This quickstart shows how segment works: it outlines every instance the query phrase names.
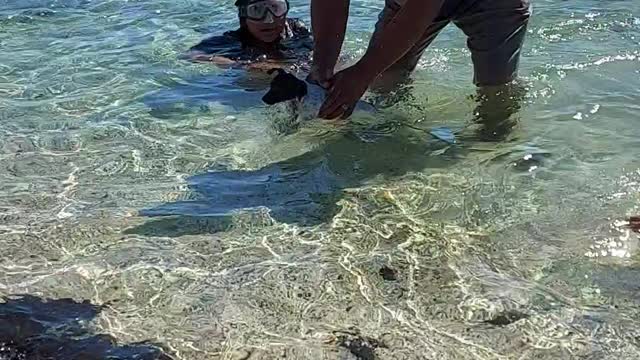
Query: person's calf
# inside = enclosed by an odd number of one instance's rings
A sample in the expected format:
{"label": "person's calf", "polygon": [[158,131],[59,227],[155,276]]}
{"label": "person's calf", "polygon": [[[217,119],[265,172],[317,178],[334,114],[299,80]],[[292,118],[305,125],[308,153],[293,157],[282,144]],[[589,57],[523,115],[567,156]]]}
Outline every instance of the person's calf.
{"label": "person's calf", "polygon": [[496,142],[505,140],[519,121],[519,112],[526,93],[526,88],[520,82],[514,81],[507,84],[494,86],[482,86],[477,89],[476,97],[477,105],[474,112],[473,121],[480,126],[477,132],[478,138],[482,141]]}

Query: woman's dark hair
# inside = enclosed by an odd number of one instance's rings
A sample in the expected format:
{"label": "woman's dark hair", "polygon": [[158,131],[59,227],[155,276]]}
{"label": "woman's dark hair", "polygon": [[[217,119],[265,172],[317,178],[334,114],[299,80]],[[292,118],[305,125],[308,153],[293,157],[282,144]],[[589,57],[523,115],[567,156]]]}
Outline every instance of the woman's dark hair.
{"label": "woman's dark hair", "polygon": [[238,16],[241,30],[242,29],[246,29],[247,26],[246,17],[242,15],[243,13],[240,8],[248,6],[249,2],[249,0],[236,0],[235,5],[238,9]]}
{"label": "woman's dark hair", "polygon": [[[240,11],[239,10],[238,14],[240,26],[241,29],[246,29],[247,25],[246,20],[246,18],[242,16],[241,15]],[[249,0],[236,0],[235,5],[236,7],[247,6],[249,2]]]}

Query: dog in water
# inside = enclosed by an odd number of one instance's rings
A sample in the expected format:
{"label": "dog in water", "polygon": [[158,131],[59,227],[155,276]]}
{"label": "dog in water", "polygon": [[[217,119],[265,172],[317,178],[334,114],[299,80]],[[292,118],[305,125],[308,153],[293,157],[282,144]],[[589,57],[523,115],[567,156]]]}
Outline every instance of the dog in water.
{"label": "dog in water", "polygon": [[[262,97],[262,101],[268,105],[274,105],[280,103],[285,103],[288,105],[293,117],[299,121],[311,120],[317,118],[320,108],[325,98],[325,89],[315,84],[302,80],[280,68],[268,70],[270,76],[277,71],[277,75],[272,79],[268,92]],[[370,103],[360,100],[357,104],[354,113],[365,112],[370,114],[375,112],[376,108]]]}

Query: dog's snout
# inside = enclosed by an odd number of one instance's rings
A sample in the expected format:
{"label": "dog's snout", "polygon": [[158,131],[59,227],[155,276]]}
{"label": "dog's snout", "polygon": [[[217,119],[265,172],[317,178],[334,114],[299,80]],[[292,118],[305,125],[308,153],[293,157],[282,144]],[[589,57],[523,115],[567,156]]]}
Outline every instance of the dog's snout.
{"label": "dog's snout", "polygon": [[270,92],[269,92],[263,96],[262,99],[263,102],[268,105],[273,105],[278,102],[274,95]]}

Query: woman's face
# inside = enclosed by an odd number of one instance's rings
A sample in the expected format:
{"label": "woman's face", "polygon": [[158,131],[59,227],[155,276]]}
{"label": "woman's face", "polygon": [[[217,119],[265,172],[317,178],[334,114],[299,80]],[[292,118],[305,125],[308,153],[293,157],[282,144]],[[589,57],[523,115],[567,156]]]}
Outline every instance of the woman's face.
{"label": "woman's face", "polygon": [[258,21],[250,19],[246,20],[247,27],[252,36],[258,40],[265,43],[272,43],[277,40],[284,30],[286,22],[286,16],[276,17],[269,12],[268,12],[263,20]]}

